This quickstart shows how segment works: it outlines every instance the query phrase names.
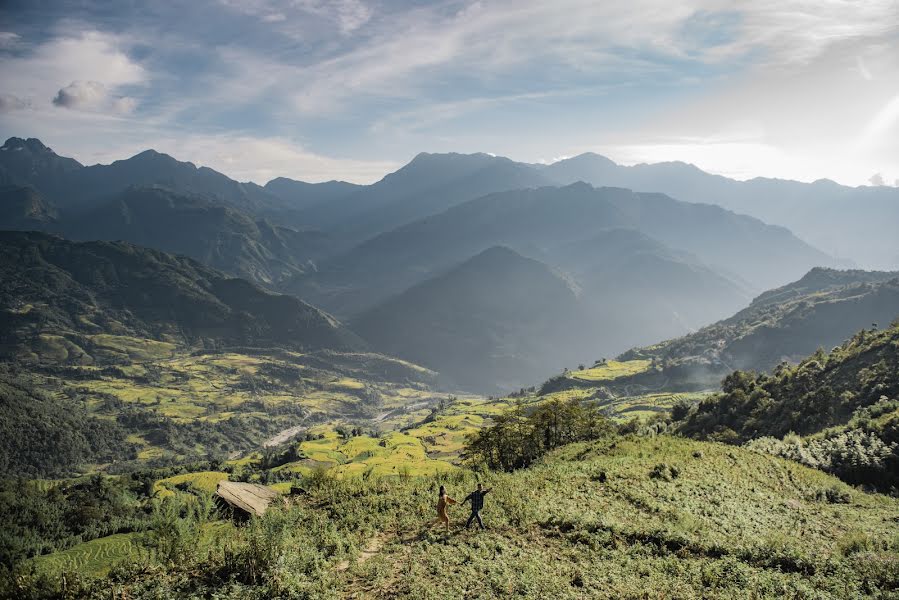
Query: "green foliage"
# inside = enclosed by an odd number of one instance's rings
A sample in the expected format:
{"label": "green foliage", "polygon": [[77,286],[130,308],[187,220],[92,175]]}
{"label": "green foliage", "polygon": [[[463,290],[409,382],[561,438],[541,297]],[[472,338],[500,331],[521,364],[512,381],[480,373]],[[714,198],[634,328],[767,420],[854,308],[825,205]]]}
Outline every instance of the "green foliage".
{"label": "green foliage", "polygon": [[126,442],[126,431],[116,423],[91,416],[82,404],[37,391],[27,377],[13,375],[4,368],[0,370],[0,472],[8,476],[25,476],[42,478],[68,476],[87,465],[136,458],[135,446]]}
{"label": "green foliage", "polygon": [[663,377],[655,379],[651,370],[640,380],[644,383],[660,383],[685,389],[710,388],[733,369],[763,371],[773,370],[785,357],[798,361],[822,347],[831,348],[870,323],[886,323],[896,318],[896,308],[899,304],[899,280],[896,273],[852,270],[844,271],[815,267],[800,280],[762,294],[745,309],[731,317],[707,326],[694,333],[652,346],[630,350],[620,356],[620,360],[650,359],[664,371]]}
{"label": "green foliage", "polygon": [[[194,524],[183,523],[195,545],[174,562],[150,551],[99,580],[67,578],[70,596],[104,599],[116,594],[135,599],[169,597],[284,598],[364,597],[369,598],[517,597],[528,598],[754,597],[759,598],[888,598],[896,592],[898,543],[892,523],[898,501],[842,487],[833,477],[791,462],[737,448],[660,435],[653,438],[619,437],[562,446],[528,468],[509,473],[481,473],[479,479],[491,489],[484,511],[486,532],[466,532],[460,528],[465,512],[450,506],[451,531],[431,527],[438,485],[444,484],[456,499],[476,486],[476,474],[462,470],[437,478],[341,479],[322,477],[314,486],[303,480],[304,495],[206,544]],[[203,520],[182,508],[161,519],[167,528],[176,520]],[[849,501],[837,503],[817,499],[820,491],[835,488]],[[42,581],[50,589],[60,590],[60,578]],[[667,472],[668,478],[650,476],[654,471]]]}
{"label": "green foliage", "polygon": [[[749,448],[788,458],[833,473],[850,483],[874,485],[886,491],[899,485],[899,403],[889,398],[899,398],[899,324],[882,331],[861,331],[848,341],[827,353],[820,350],[795,366],[781,365],[770,375],[736,371],[724,378],[721,393],[704,400],[687,412],[681,411],[680,431],[692,436],[734,443],[750,441]],[[791,432],[815,436],[804,440]]]}
{"label": "green foliage", "polygon": [[135,480],[113,479],[98,475],[69,483],[61,483],[43,491],[20,480],[0,480],[0,521],[5,525],[0,530],[0,568],[11,569],[24,558],[66,548],[78,543],[118,533],[143,530],[147,525],[146,514],[138,501],[139,485]]}
{"label": "green foliage", "polygon": [[614,427],[594,406],[575,400],[564,401],[555,400],[540,404],[528,411],[520,406],[513,412],[494,417],[493,424],[480,430],[472,436],[464,453],[465,460],[471,465],[482,466],[492,469],[509,471],[526,467],[548,452],[563,445],[575,442],[598,439],[614,432]]}

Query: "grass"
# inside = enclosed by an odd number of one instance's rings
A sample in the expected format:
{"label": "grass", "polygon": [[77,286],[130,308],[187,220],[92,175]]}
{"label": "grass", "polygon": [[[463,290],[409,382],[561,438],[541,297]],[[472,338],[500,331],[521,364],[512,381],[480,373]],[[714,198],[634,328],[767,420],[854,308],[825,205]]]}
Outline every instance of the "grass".
{"label": "grass", "polygon": [[[459,468],[438,475],[365,477],[359,463],[345,463],[346,477],[319,477],[305,485],[309,495],[227,534],[227,545],[186,563],[159,569],[144,566],[117,576],[116,587],[131,597],[257,597],[474,598],[499,597],[546,598],[895,598],[899,573],[899,542],[895,529],[899,500],[851,489],[830,476],[788,461],[724,445],[678,438],[629,436],[567,446],[547,456],[533,468],[512,473],[474,473]],[[444,484],[458,500],[474,487],[477,476],[491,489],[483,515],[489,530],[464,532],[465,507],[450,506],[451,531],[432,526],[437,485]],[[387,447],[412,454],[418,452],[414,436],[397,433],[384,437]],[[818,491],[835,486],[848,492],[849,504],[820,502]],[[389,461],[377,465],[393,473]],[[111,583],[99,588],[108,596]]]}
{"label": "grass", "polygon": [[150,361],[171,358],[178,347],[171,343],[127,336],[120,336],[105,334],[98,334],[87,337],[95,347],[93,353],[103,355],[104,359],[115,358],[136,361]]}
{"label": "grass", "polygon": [[583,381],[594,382],[609,381],[638,374],[647,371],[651,364],[651,360],[634,360],[624,361],[609,360],[588,369],[572,371],[569,372],[569,377]]}
{"label": "grass", "polygon": [[228,473],[217,471],[204,471],[181,474],[156,481],[154,485],[154,496],[163,497],[170,495],[184,488],[193,488],[210,494],[216,491],[218,483],[223,480],[228,480]]}

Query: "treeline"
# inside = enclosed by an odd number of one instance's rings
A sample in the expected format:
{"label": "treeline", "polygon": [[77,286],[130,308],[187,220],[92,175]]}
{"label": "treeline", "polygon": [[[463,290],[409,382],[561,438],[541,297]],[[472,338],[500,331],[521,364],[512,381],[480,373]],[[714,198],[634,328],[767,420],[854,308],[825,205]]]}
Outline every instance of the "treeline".
{"label": "treeline", "polygon": [[118,533],[142,530],[147,526],[150,511],[146,503],[139,501],[145,488],[138,480],[127,478],[112,478],[96,475],[81,481],[53,486],[44,490],[34,482],[22,480],[0,480],[0,542],[0,570],[9,570],[26,558],[66,548],[82,542]]}
{"label": "treeline", "polygon": [[546,453],[554,449],[570,443],[592,440],[614,433],[616,429],[609,419],[603,416],[595,405],[573,400],[567,401],[553,400],[534,407],[519,406],[511,413],[493,416],[493,425],[481,429],[469,439],[463,457],[469,465],[496,470],[510,471],[527,467]]}
{"label": "treeline", "polygon": [[722,392],[711,396],[694,406],[678,405],[671,413],[678,431],[692,437],[736,444],[748,443],[751,448],[792,459],[835,474],[850,483],[865,484],[887,491],[899,487],[899,321],[884,330],[862,330],[843,344],[827,352],[820,350],[797,365],[780,364],[771,375],[735,370],[722,382]]}

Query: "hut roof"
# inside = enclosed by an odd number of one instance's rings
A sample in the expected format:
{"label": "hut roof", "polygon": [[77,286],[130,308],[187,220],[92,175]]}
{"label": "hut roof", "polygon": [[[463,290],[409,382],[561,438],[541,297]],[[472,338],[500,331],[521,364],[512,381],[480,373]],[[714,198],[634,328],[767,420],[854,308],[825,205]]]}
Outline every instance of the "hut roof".
{"label": "hut roof", "polygon": [[218,483],[216,493],[221,498],[231,506],[238,508],[249,514],[254,514],[258,516],[262,516],[270,504],[279,494],[270,488],[260,485],[241,482],[234,482],[223,480]]}

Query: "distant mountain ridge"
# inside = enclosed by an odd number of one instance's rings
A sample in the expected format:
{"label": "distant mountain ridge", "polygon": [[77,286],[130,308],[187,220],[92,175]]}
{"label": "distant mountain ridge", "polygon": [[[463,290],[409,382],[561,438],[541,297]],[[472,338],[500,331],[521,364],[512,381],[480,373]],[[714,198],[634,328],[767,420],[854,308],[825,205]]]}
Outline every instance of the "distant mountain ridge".
{"label": "distant mountain ridge", "polygon": [[0,276],[4,283],[0,296],[0,354],[7,358],[45,362],[100,362],[107,351],[97,336],[119,336],[152,340],[184,346],[216,347],[261,345],[300,349],[355,350],[365,345],[330,316],[293,297],[266,292],[244,280],[231,278],[194,261],[124,243],[94,242],[78,243],[36,232],[0,232]]}
{"label": "distant mountain ridge", "polygon": [[344,255],[323,262],[319,271],[298,282],[295,292],[341,315],[351,315],[495,244],[505,245],[525,255],[543,259],[556,246],[588,238],[605,229],[636,229],[666,245],[695,255],[709,266],[739,272],[756,290],[779,285],[817,265],[832,263],[831,259],[777,227],[771,227],[749,217],[736,215],[718,207],[680,202],[658,194],[636,194],[628,190],[613,188],[596,189],[582,182],[561,188],[543,188],[496,193],[479,198],[372,238]]}
{"label": "distant mountain ridge", "polygon": [[753,216],[769,223],[785,226],[807,242],[837,257],[854,260],[857,264],[874,269],[899,269],[899,237],[891,232],[899,221],[899,188],[863,186],[852,188],[827,180],[819,180],[812,183],[758,177],[743,182],[705,172],[693,165],[681,162],[668,162],[627,166],[619,165],[603,156],[592,153],[586,153],[545,167],[540,171],[555,183],[564,184],[579,180],[602,186],[620,186],[642,192],[661,192],[681,200],[715,204],[736,212]]}
{"label": "distant mountain ridge", "polygon": [[186,255],[210,266],[274,289],[302,274],[311,267],[309,260],[321,253],[327,245],[327,237],[317,232],[301,232],[274,225],[266,219],[256,219],[229,206],[215,203],[201,196],[179,193],[160,187],[133,187],[127,189],[108,202],[64,222],[58,229],[68,237],[77,240],[122,240],[172,253]]}

